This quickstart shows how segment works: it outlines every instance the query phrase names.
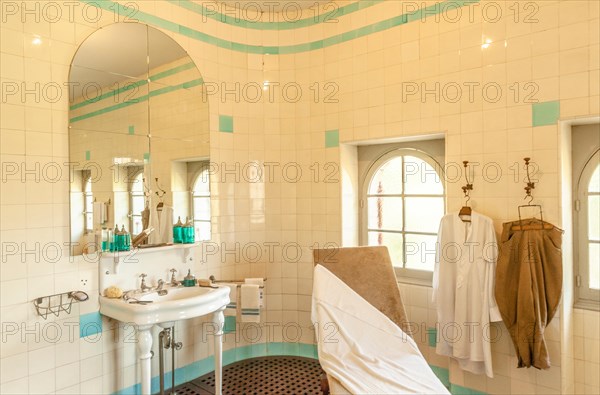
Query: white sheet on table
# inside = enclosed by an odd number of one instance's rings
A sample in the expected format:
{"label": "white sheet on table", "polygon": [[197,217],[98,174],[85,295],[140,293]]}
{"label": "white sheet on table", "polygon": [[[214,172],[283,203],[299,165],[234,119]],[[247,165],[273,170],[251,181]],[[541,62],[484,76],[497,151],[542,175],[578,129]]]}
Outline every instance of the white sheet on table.
{"label": "white sheet on table", "polygon": [[323,266],[317,264],[314,273],[312,308],[312,320],[317,330],[319,360],[325,372],[336,380],[352,394],[450,394],[435,375],[420,352],[415,342],[394,323]]}

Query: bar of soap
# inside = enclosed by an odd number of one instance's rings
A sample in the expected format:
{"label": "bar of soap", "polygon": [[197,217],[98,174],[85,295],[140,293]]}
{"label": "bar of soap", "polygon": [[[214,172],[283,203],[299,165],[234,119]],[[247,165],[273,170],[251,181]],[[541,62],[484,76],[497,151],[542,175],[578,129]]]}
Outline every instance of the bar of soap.
{"label": "bar of soap", "polygon": [[107,288],[104,293],[106,297],[111,298],[118,298],[122,297],[123,293],[123,292],[119,287],[113,286],[111,286]]}

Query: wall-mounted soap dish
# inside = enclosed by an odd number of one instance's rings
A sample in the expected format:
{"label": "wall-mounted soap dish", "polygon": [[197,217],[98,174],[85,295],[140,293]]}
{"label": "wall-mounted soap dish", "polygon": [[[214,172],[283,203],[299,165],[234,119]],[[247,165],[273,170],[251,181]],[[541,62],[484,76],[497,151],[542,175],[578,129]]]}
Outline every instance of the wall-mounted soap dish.
{"label": "wall-mounted soap dish", "polygon": [[80,302],[88,300],[89,298],[88,294],[82,291],[72,291],[36,298],[33,303],[39,316],[47,320],[48,315],[52,314],[58,317],[61,312],[64,312],[70,315],[73,301]]}

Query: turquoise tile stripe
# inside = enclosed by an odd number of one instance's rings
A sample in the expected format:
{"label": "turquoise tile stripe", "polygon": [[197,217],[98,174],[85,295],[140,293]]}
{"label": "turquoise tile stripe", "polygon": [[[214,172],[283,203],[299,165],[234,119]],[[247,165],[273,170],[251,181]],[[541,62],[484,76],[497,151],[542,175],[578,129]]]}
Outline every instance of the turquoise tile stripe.
{"label": "turquoise tile stripe", "polygon": [[435,328],[429,328],[427,329],[428,341],[428,345],[431,347],[436,347],[437,343],[437,329]]}
{"label": "turquoise tile stripe", "polygon": [[203,79],[198,79],[171,86],[167,86],[150,92],[146,95],[143,95],[137,98],[113,105],[71,118],[69,122],[74,123],[86,119],[124,108],[147,101],[149,98],[160,95],[169,93],[183,89],[187,89],[204,84]]}
{"label": "turquoise tile stripe", "polygon": [[[305,13],[313,13],[310,17],[295,20],[283,21],[268,21],[266,22],[241,19],[239,14],[233,15],[224,14],[215,9],[209,9],[201,4],[195,3],[189,0],[166,0],[175,5],[210,19],[226,24],[242,28],[260,30],[289,30],[314,26],[323,23],[332,23],[338,18],[373,6],[383,2],[385,0],[361,0],[344,6],[328,9],[324,9],[322,13],[316,14],[310,8],[301,10]],[[253,7],[248,10],[255,10]]]}
{"label": "turquoise tile stripe", "polygon": [[550,101],[548,102],[536,103],[532,104],[532,124],[534,127],[538,126],[555,125],[559,119],[560,113],[560,101]]}
{"label": "turquoise tile stripe", "polygon": [[219,118],[219,130],[220,132],[233,133],[234,129],[233,117],[228,115],[220,115]]}
{"label": "turquoise tile stripe", "polygon": [[[227,350],[223,352],[223,366],[247,359],[268,356],[275,356],[279,355],[296,356],[317,359],[317,346],[313,344],[293,343],[261,343]],[[214,358],[212,356],[175,369],[175,386],[179,385],[197,378],[214,370]],[[122,395],[137,394],[141,393],[141,386],[139,383],[132,386],[125,388],[113,393],[115,395]],[[151,392],[156,394],[159,390],[160,376],[154,376],[151,381]],[[167,373],[165,381],[165,389],[170,388],[171,380],[170,373]]]}
{"label": "turquoise tile stripe", "polygon": [[[420,20],[439,14],[453,8],[458,8],[480,2],[480,0],[447,0],[418,10],[414,12],[405,13],[373,24],[324,39],[306,43],[283,46],[267,46],[243,44],[222,39],[142,11],[136,11],[134,18],[139,21],[186,36],[190,38],[233,51],[256,54],[292,54],[306,52],[335,45],[389,29],[403,24]],[[110,0],[80,0],[81,2],[121,15],[128,15],[129,10],[125,6]]]}
{"label": "turquoise tile stripe", "polygon": [[429,365],[434,373],[446,388],[450,388],[449,370],[445,368],[438,367],[433,365]]}
{"label": "turquoise tile stripe", "polygon": [[101,315],[98,311],[92,313],[80,315],[79,319],[80,333],[80,338],[95,335],[102,332],[102,320]]}
{"label": "turquoise tile stripe", "polygon": [[223,332],[227,334],[228,333],[232,333],[236,332],[236,317],[234,316],[225,316]]}
{"label": "turquoise tile stripe", "polygon": [[[117,97],[121,94],[133,89],[148,85],[148,80],[139,80],[139,81],[128,83],[122,87],[111,91],[94,98],[86,100],[70,106],[70,110],[74,110],[97,102],[109,98]],[[192,68],[196,68],[195,63],[192,62],[158,73],[149,77],[149,79],[153,82]]]}
{"label": "turquoise tile stripe", "polygon": [[325,147],[327,148],[331,148],[338,147],[339,145],[339,132],[340,131],[336,130],[325,131]]}

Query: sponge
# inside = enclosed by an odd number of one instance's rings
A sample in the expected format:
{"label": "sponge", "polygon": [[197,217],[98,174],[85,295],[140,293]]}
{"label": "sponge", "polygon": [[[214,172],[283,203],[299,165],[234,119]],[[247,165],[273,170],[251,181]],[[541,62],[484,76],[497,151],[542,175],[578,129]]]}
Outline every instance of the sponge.
{"label": "sponge", "polygon": [[122,297],[123,293],[123,291],[119,288],[115,286],[110,286],[104,292],[106,297],[111,298],[118,298]]}

